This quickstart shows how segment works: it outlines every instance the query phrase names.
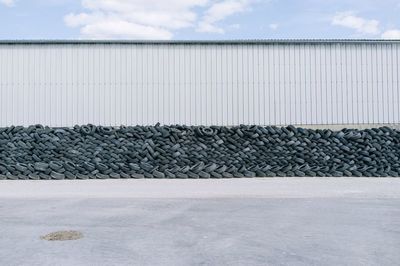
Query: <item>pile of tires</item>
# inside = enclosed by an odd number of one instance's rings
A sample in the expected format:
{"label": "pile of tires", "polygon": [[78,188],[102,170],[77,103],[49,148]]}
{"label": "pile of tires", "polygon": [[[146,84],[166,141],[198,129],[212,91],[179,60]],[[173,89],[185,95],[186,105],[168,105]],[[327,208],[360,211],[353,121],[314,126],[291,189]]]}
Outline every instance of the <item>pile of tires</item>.
{"label": "pile of tires", "polygon": [[340,131],[306,129],[293,127],[253,126],[221,127],[159,126],[105,127],[92,125],[76,126],[72,128],[51,128],[38,125],[27,127],[14,127],[0,128],[0,179],[91,179],[126,178],[212,178],[294,176],[352,176],[383,177],[400,175],[400,131],[385,127],[361,130],[344,129]]}

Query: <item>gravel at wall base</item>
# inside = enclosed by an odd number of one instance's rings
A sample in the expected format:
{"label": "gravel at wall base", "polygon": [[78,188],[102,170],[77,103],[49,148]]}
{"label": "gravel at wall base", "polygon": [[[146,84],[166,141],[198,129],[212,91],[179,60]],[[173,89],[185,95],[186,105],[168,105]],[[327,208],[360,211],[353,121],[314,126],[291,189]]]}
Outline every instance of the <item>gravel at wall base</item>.
{"label": "gravel at wall base", "polygon": [[296,127],[252,126],[222,127],[214,126],[209,127],[176,125],[172,126],[157,126],[122,126],[117,128],[87,125],[70,128],[51,128],[38,125],[27,127],[15,126],[0,128],[0,179],[43,179],[136,178],[222,178],[290,176],[360,176],[373,177],[400,176],[400,131],[387,127],[360,130],[348,129],[337,131],[317,129],[313,130]]}

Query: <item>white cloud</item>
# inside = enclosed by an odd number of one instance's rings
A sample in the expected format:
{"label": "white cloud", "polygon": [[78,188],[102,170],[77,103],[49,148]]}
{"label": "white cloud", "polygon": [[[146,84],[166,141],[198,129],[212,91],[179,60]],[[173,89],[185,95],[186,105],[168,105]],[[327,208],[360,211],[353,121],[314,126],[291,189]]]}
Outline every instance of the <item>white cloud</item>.
{"label": "white cloud", "polygon": [[0,0],[0,3],[8,7],[10,7],[14,6],[14,5],[16,1],[14,0]]}
{"label": "white cloud", "polygon": [[191,27],[194,27],[198,18],[194,9],[198,7],[202,7],[207,5],[209,0],[171,0],[167,1],[163,0],[83,0],[82,5],[87,11],[79,14],[72,13],[65,16],[64,20],[67,26],[74,27],[79,27],[82,37],[95,39],[102,38],[106,39],[119,38],[148,39],[172,39],[174,30]]}
{"label": "white cloud", "polygon": [[384,32],[383,31],[382,38],[385,39],[400,39],[400,30],[394,29],[390,29],[392,30],[388,30]]}
{"label": "white cloud", "polygon": [[342,12],[336,14],[331,21],[332,25],[336,25],[345,27],[353,29],[362,34],[370,34],[375,35],[380,33],[379,25],[379,21],[372,19],[370,20],[357,16],[352,12]]}
{"label": "white cloud", "polygon": [[199,32],[222,33],[226,31],[221,27],[218,26],[215,24],[234,14],[243,12],[249,9],[251,2],[250,0],[225,0],[214,3],[208,8],[198,24],[197,31]]}
{"label": "white cloud", "polygon": [[270,24],[269,23],[269,28],[273,30],[277,30],[279,26],[278,24],[274,23]]}
{"label": "white cloud", "polygon": [[[249,9],[250,4],[259,0],[151,0],[82,0],[82,5],[85,11],[81,13],[73,13],[69,14],[64,17],[65,24],[70,27],[79,27],[81,36],[85,38],[100,39],[126,38],[139,39],[172,39],[176,30],[187,28],[195,28],[200,32],[207,32],[224,33],[225,29],[218,25],[217,23],[234,14],[242,12]],[[227,25],[227,29],[235,27]]]}
{"label": "white cloud", "polygon": [[86,25],[81,28],[81,33],[85,36],[89,36],[95,39],[107,39],[114,38],[121,39],[126,38],[155,39],[153,38],[162,39],[171,39],[173,34],[169,31],[158,27],[146,26],[139,24],[129,22],[122,20],[106,19],[106,20]]}
{"label": "white cloud", "polygon": [[228,26],[230,27],[228,28],[235,30],[240,29],[241,28],[240,24],[232,24]]}

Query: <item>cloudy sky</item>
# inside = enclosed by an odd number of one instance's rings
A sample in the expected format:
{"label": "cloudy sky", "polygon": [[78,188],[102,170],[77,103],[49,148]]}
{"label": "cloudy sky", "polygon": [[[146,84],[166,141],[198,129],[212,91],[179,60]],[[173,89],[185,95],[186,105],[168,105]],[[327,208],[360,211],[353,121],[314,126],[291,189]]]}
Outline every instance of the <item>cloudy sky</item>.
{"label": "cloudy sky", "polygon": [[255,39],[300,38],[379,38],[400,39],[400,0],[0,0],[0,39]]}

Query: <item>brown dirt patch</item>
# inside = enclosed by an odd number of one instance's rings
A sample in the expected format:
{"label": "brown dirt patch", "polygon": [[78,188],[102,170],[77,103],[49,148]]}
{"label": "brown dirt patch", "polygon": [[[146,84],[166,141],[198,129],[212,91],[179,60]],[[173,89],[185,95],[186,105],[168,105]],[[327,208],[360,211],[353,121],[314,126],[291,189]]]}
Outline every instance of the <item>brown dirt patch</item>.
{"label": "brown dirt patch", "polygon": [[43,236],[41,236],[41,239],[49,241],[60,241],[77,240],[83,238],[83,234],[81,232],[77,231],[56,231],[58,232],[53,232]]}

